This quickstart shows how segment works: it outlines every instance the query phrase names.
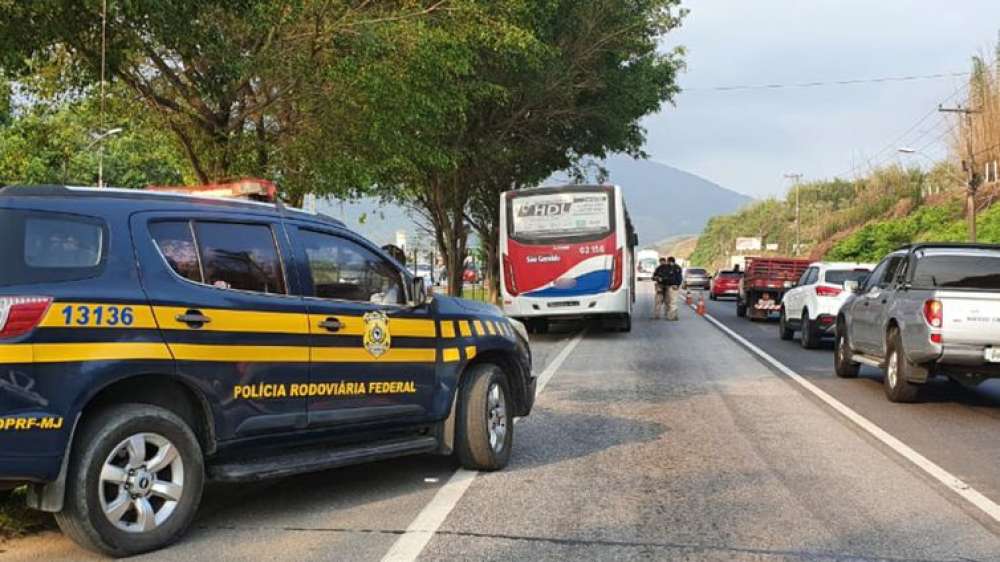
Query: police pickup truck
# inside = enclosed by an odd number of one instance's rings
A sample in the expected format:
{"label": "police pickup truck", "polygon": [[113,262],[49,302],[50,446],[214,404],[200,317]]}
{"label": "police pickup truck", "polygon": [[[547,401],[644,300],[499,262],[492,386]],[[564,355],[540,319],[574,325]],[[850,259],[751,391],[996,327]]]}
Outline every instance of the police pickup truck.
{"label": "police pickup truck", "polygon": [[271,478],[399,456],[432,453],[455,456],[464,467],[477,470],[503,469],[511,455],[514,417],[529,415],[536,394],[526,329],[488,305],[426,293],[422,278],[413,278],[403,266],[336,220],[274,204],[125,190],[20,185],[0,189],[0,473],[0,491],[27,484],[29,506],[54,513],[62,530],[84,547],[117,557],[159,548],[181,537],[196,512],[206,479],[235,482]]}
{"label": "police pickup truck", "polygon": [[957,244],[927,243],[903,248],[892,253],[881,262],[862,285],[850,280],[844,285],[852,294],[837,315],[835,370],[839,377],[856,377],[861,363],[885,370],[884,388],[887,398],[896,403],[917,401],[921,385],[934,375],[945,375],[965,385],[978,384],[987,378],[1000,376],[1000,246],[977,244]]}

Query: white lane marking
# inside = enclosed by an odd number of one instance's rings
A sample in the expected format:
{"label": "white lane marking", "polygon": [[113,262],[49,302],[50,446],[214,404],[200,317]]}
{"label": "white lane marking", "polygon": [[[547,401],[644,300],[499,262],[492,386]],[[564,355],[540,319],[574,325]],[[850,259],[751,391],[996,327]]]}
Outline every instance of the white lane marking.
{"label": "white lane marking", "polygon": [[732,338],[747,348],[876,439],[912,463],[927,474],[970,503],[996,522],[1000,524],[1000,506],[959,478],[955,476],[919,453],[863,416],[842,403],[755,345],[744,338],[712,316],[706,313],[704,317]]}
{"label": "white lane marking", "polygon": [[[471,485],[478,472],[459,468],[447,481],[411,523],[382,559],[383,562],[410,562],[416,560]],[[569,341],[538,377],[536,396],[539,395],[570,354],[585,336],[586,329]]]}

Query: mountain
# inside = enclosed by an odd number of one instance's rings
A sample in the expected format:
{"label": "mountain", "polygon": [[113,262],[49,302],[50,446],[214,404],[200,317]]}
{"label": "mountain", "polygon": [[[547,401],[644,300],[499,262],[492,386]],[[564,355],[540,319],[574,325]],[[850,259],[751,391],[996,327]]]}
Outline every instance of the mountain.
{"label": "mountain", "polygon": [[[649,160],[637,160],[624,156],[613,156],[601,164],[610,173],[607,181],[622,187],[628,209],[640,239],[640,245],[645,247],[674,236],[700,233],[709,219],[716,215],[732,213],[752,201],[750,197],[727,189],[701,177],[661,163]],[[547,186],[565,183],[565,175],[558,175],[546,181]]]}
{"label": "mountain", "polygon": [[[628,209],[640,239],[640,245],[646,247],[674,236],[699,234],[711,216],[732,213],[753,200],[749,197],[729,190],[698,176],[658,162],[615,156],[601,163],[609,173],[608,182],[621,185]],[[411,212],[395,205],[381,205],[375,200],[366,199],[355,202],[320,201],[317,206],[320,211],[342,220],[351,228],[379,244],[394,243],[396,231],[404,230],[411,245],[416,241],[420,246],[429,248],[429,238],[418,226]],[[542,185],[558,185],[568,183],[565,174],[555,174]],[[590,183],[596,182],[596,178],[590,177]]]}

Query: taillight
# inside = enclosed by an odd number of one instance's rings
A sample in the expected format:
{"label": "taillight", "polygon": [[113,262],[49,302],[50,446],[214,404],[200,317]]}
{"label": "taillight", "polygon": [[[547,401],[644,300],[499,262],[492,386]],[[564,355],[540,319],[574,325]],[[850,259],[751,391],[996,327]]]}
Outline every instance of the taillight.
{"label": "taillight", "polygon": [[940,300],[933,299],[925,301],[923,309],[924,317],[928,324],[933,328],[941,328],[943,324],[943,306]]}
{"label": "taillight", "polygon": [[30,332],[37,327],[42,320],[52,301],[52,297],[0,297],[0,339],[12,338],[20,336]]}
{"label": "taillight", "polygon": [[839,296],[843,290],[840,288],[820,285],[815,287],[816,296],[832,297]]}
{"label": "taillight", "polygon": [[617,290],[621,287],[623,280],[623,249],[618,249],[615,255],[613,265],[613,273],[611,286],[610,290],[613,291]]}
{"label": "taillight", "polygon": [[504,279],[507,292],[516,297],[519,293],[514,276],[514,272],[512,263],[508,255],[504,254],[502,259],[504,270]]}

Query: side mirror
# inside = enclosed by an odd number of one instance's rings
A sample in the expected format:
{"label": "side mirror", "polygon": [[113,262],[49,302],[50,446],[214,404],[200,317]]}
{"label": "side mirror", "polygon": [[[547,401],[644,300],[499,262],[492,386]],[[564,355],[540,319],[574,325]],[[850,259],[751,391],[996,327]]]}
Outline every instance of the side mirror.
{"label": "side mirror", "polygon": [[425,305],[429,300],[424,277],[414,277],[412,281],[411,294],[412,296],[411,305],[417,307]]}
{"label": "side mirror", "polygon": [[858,281],[854,280],[847,280],[844,284],[844,288],[847,292],[852,293],[858,293],[860,289],[860,285]]}

